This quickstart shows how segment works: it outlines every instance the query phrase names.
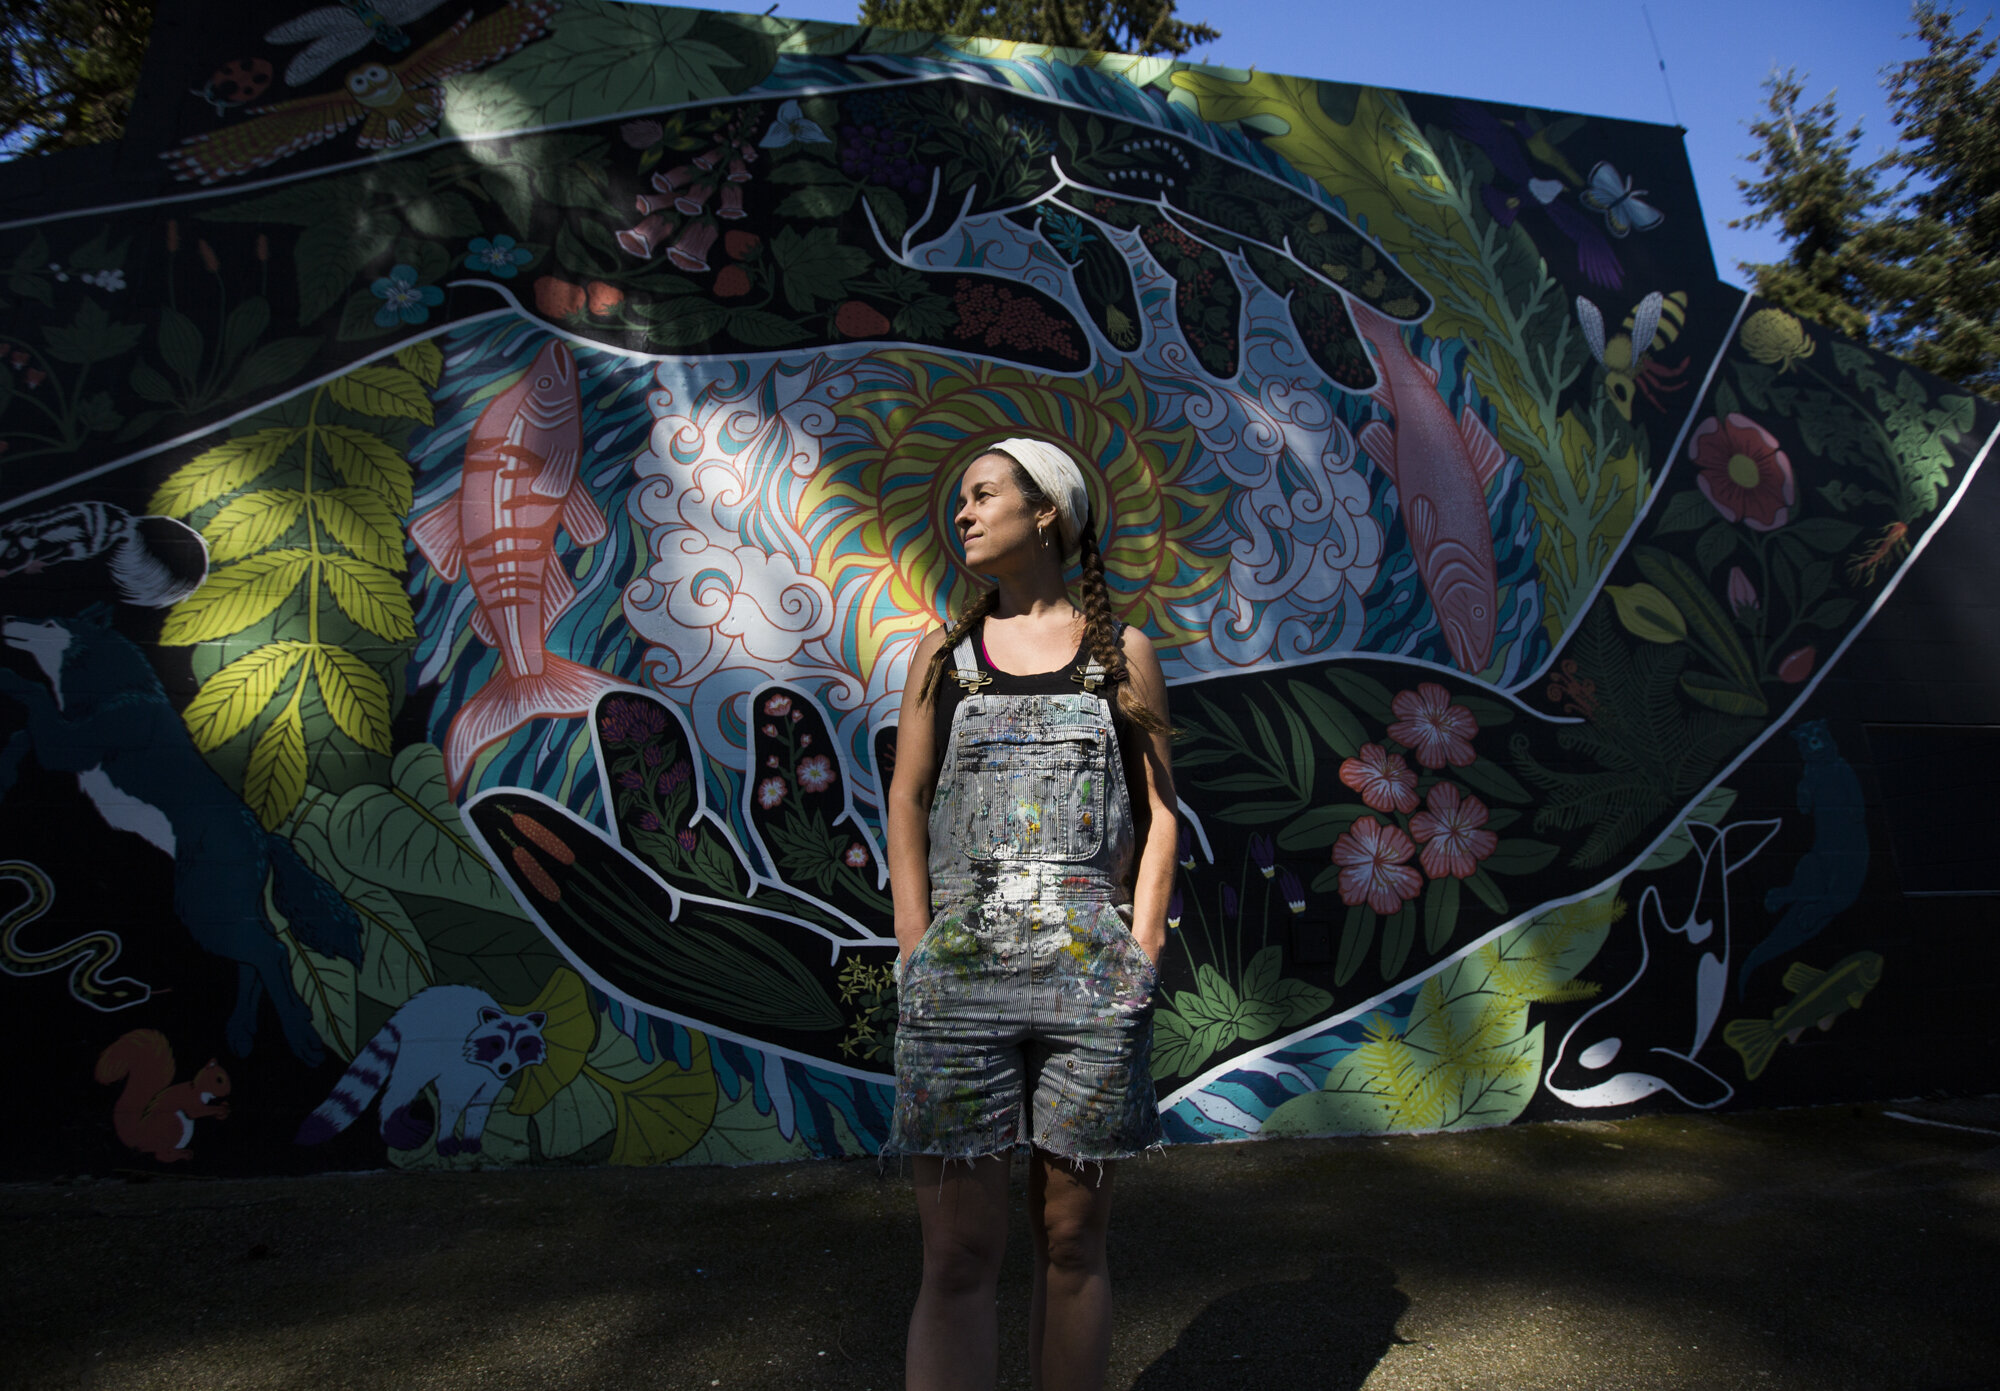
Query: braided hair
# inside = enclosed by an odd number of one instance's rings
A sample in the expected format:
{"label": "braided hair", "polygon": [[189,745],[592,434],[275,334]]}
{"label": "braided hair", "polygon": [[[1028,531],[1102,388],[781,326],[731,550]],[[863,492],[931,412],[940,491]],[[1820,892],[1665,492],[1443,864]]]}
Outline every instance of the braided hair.
{"label": "braided hair", "polygon": [[[1092,657],[1106,670],[1118,710],[1136,727],[1149,732],[1165,732],[1169,728],[1165,721],[1132,692],[1117,621],[1113,614],[1094,524],[1086,518],[1080,528],[1081,606],[1086,640]],[[952,622],[926,668],[919,698],[928,705],[933,699],[955,647],[998,607],[998,590],[982,589]],[[1053,505],[1052,500],[1016,460],[1012,475],[1028,506],[1036,511]],[[990,450],[1008,458],[1004,451]]]}

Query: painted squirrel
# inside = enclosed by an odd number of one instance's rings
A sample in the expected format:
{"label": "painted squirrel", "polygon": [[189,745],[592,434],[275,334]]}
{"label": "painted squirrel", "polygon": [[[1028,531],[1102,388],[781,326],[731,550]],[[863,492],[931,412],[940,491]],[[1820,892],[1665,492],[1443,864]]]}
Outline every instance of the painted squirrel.
{"label": "painted squirrel", "polygon": [[112,1085],[123,1079],[126,1084],[113,1109],[114,1126],[120,1142],[163,1163],[190,1159],[189,1145],[197,1118],[228,1118],[230,1082],[226,1071],[212,1058],[187,1082],[173,1083],[176,1066],[169,1040],[156,1029],[140,1029],[126,1033],[107,1047],[98,1059],[94,1075],[99,1084]]}

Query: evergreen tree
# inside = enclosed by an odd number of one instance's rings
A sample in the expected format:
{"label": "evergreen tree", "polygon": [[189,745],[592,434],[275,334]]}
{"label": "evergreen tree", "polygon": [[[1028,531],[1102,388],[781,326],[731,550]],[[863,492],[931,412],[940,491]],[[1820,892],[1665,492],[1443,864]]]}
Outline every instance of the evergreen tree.
{"label": "evergreen tree", "polygon": [[8,55],[0,72],[0,156],[93,144],[119,138],[136,87],[152,25],[153,0],[0,0],[0,37]]}
{"label": "evergreen tree", "polygon": [[974,36],[1124,53],[1185,55],[1194,46],[1216,40],[1221,34],[1205,23],[1183,21],[1175,17],[1176,0],[861,0],[860,23],[962,36]]}
{"label": "evergreen tree", "polygon": [[1753,208],[1736,226],[1775,224],[1789,246],[1783,261],[1745,265],[1759,294],[1776,304],[1907,357],[1914,364],[2000,400],[2000,70],[1993,67],[1997,46],[1977,28],[1960,34],[1956,14],[1919,0],[1912,13],[1926,52],[1894,68],[1886,78],[1899,143],[1879,162],[1856,163],[1861,128],[1840,132],[1833,96],[1801,110],[1802,85],[1791,71],[1768,79],[1766,117],[1750,127],[1761,147],[1750,158],[1763,177],[1737,181]]}

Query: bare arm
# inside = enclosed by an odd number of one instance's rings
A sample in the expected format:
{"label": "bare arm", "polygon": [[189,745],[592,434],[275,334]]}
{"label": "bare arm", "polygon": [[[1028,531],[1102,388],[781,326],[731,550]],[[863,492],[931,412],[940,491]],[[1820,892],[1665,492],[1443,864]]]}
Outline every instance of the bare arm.
{"label": "bare arm", "polygon": [[[1178,835],[1177,802],[1173,782],[1169,733],[1134,730],[1143,772],[1143,786],[1133,786],[1135,826],[1140,843],[1134,886],[1133,931],[1139,945],[1158,963],[1166,943],[1166,912],[1173,884]],[[1164,721],[1168,719],[1167,689],[1160,663],[1150,639],[1135,628],[1127,627],[1122,642],[1133,694]]]}
{"label": "bare arm", "polygon": [[922,640],[910,664],[898,720],[895,769],[888,795],[887,818],[888,855],[899,959],[908,959],[929,924],[928,819],[938,777],[940,752],[935,746],[933,726],[934,703],[919,698],[924,672],[945,637],[942,630],[934,630]]}

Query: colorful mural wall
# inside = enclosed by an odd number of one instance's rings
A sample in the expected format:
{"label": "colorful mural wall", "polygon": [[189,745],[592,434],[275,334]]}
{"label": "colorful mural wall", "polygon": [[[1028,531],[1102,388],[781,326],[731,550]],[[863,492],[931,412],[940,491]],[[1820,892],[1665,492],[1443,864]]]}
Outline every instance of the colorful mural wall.
{"label": "colorful mural wall", "polygon": [[[885,1132],[896,1009],[880,811],[910,652],[971,583],[948,538],[954,463],[999,437],[1059,438],[1085,456],[1116,596],[1161,649],[1171,684],[1185,822],[1155,1048],[1171,1139],[1439,1129],[1651,1108],[1759,1105],[1950,1086],[1991,1053],[1943,1021],[1995,962],[1985,900],[1911,898],[1889,818],[1899,773],[1871,749],[1897,712],[1842,682],[1866,623],[1890,633],[1865,674],[1895,668],[1896,594],[1930,547],[2000,508],[1968,497],[2000,411],[1719,283],[1676,130],[1188,64],[590,0],[412,1],[394,9],[167,6],[124,146],[2,170],[0,243],[1,987],[17,1082],[10,1173],[735,1161],[875,1152]],[[1922,591],[1931,612],[1997,592],[1944,569]]]}

